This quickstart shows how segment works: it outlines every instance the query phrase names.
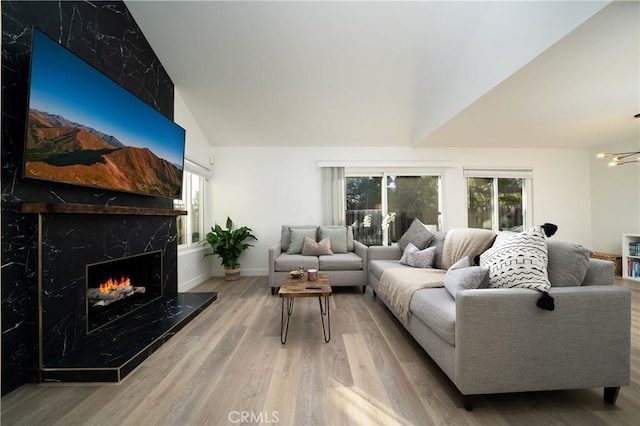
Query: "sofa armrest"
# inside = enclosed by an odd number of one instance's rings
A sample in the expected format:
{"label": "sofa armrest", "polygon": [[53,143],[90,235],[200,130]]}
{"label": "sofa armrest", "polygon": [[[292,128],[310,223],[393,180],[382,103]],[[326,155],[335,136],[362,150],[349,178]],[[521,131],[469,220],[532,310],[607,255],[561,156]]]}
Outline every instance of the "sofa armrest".
{"label": "sofa armrest", "polygon": [[614,283],[615,265],[613,261],[591,258],[590,257],[586,274],[581,285],[585,286],[613,285]]}
{"label": "sofa armrest", "polygon": [[275,260],[282,252],[282,247],[280,242],[269,247],[269,255],[268,259],[269,265],[269,284],[271,287],[275,287],[274,282],[275,264]]}
{"label": "sofa armrest", "polygon": [[368,277],[368,254],[369,248],[364,244],[354,239],[354,253],[358,255],[362,260],[362,265],[365,275],[363,276]]}
{"label": "sofa armrest", "polygon": [[368,247],[368,257],[369,261],[376,260],[399,260],[402,256],[402,250],[396,245],[391,246],[372,246]]}
{"label": "sofa armrest", "polygon": [[555,311],[546,311],[535,306],[541,293],[527,289],[497,289],[463,290],[456,294],[455,352],[455,383],[463,394],[479,394],[541,390],[623,386],[630,383],[630,290],[618,286],[552,287],[549,293],[555,300]]}

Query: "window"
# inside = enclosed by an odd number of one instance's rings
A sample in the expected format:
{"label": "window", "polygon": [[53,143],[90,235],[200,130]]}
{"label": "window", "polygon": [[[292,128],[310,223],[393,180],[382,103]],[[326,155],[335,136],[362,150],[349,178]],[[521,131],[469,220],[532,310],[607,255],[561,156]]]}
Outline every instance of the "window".
{"label": "window", "polygon": [[530,193],[531,189],[531,171],[491,171],[465,170],[468,193],[467,201],[468,211],[468,227],[485,229],[514,231],[519,232],[531,226],[530,207],[528,203],[531,199]]}
{"label": "window", "polygon": [[192,172],[185,171],[184,175],[182,193],[182,199],[178,200],[174,200],[174,208],[181,210],[187,210],[187,216],[178,216],[177,223],[178,245],[187,246],[200,242],[204,239],[204,233],[205,229],[204,220],[206,214],[205,209],[205,197],[207,182],[205,177]]}
{"label": "window", "polygon": [[353,224],[354,235],[354,239],[359,241],[367,245],[378,245],[382,244],[381,232],[382,216],[382,193],[381,188],[382,176],[348,176],[345,178],[346,194],[346,224]]}
{"label": "window", "polygon": [[385,245],[391,242],[397,242],[411,224],[414,218],[418,218],[433,231],[440,230],[440,175],[419,175],[383,173],[363,175],[348,173],[345,180],[346,186],[346,223],[353,225],[355,239],[367,245]]}

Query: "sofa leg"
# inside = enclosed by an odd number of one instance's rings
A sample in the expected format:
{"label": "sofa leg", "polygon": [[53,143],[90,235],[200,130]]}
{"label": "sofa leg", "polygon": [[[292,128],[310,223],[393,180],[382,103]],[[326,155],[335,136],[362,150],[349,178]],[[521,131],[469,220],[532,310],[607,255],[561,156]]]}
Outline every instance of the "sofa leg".
{"label": "sofa leg", "polygon": [[365,294],[366,292],[366,286],[362,286],[362,294]]}
{"label": "sofa leg", "polygon": [[278,288],[276,287],[271,287],[271,295],[276,295],[277,293]]}
{"label": "sofa leg", "polygon": [[609,388],[604,388],[604,400],[606,403],[614,405],[617,399],[620,389],[620,387],[607,387]]}
{"label": "sofa leg", "polygon": [[473,405],[474,399],[472,395],[462,395],[462,397],[463,407],[468,411],[472,411],[473,409]]}
{"label": "sofa leg", "polygon": [[375,290],[372,290],[373,296],[375,299],[377,296],[377,294]]}

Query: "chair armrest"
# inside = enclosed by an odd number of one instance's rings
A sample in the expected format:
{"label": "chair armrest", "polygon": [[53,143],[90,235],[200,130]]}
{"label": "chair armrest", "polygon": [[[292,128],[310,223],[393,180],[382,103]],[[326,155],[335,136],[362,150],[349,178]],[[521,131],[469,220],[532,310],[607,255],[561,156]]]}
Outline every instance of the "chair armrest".
{"label": "chair armrest", "polygon": [[398,246],[394,245],[395,246],[372,246],[368,247],[368,257],[369,261],[376,260],[399,260],[402,256],[402,252]]}
{"label": "chair armrest", "polygon": [[628,289],[616,286],[552,287],[549,292],[555,300],[555,311],[546,311],[535,306],[540,293],[530,289],[495,289],[463,290],[456,294],[455,359],[455,382],[463,394],[493,393],[539,390],[624,386],[630,381],[630,343],[631,295]]}

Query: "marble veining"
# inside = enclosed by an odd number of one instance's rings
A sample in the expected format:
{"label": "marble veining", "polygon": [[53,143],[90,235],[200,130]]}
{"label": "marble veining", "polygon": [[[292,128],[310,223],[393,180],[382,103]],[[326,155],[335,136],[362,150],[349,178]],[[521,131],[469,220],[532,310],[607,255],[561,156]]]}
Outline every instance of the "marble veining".
{"label": "marble veining", "polygon": [[[172,200],[22,178],[22,169],[28,89],[32,27],[38,28],[168,117],[173,118],[173,84],[122,1],[2,1],[2,94],[3,102],[1,136],[2,209],[0,231],[2,243],[2,395],[35,378],[33,374],[38,365],[38,303],[38,232],[37,215],[23,215],[20,211],[21,202],[60,202],[130,206],[165,209],[172,209]],[[62,217],[57,222],[47,219],[43,248],[49,263],[43,266],[43,309],[46,313],[46,346],[44,351],[46,358],[73,352],[84,339],[84,289],[83,271],[76,261],[90,252],[92,256],[121,257],[122,253],[142,252],[157,249],[164,250],[166,290],[177,292],[177,248],[175,242],[175,218],[152,219],[126,218],[107,224],[96,223],[94,219]],[[56,311],[79,310],[80,314],[61,314]],[[87,230],[97,230],[96,235],[90,236]]]}

